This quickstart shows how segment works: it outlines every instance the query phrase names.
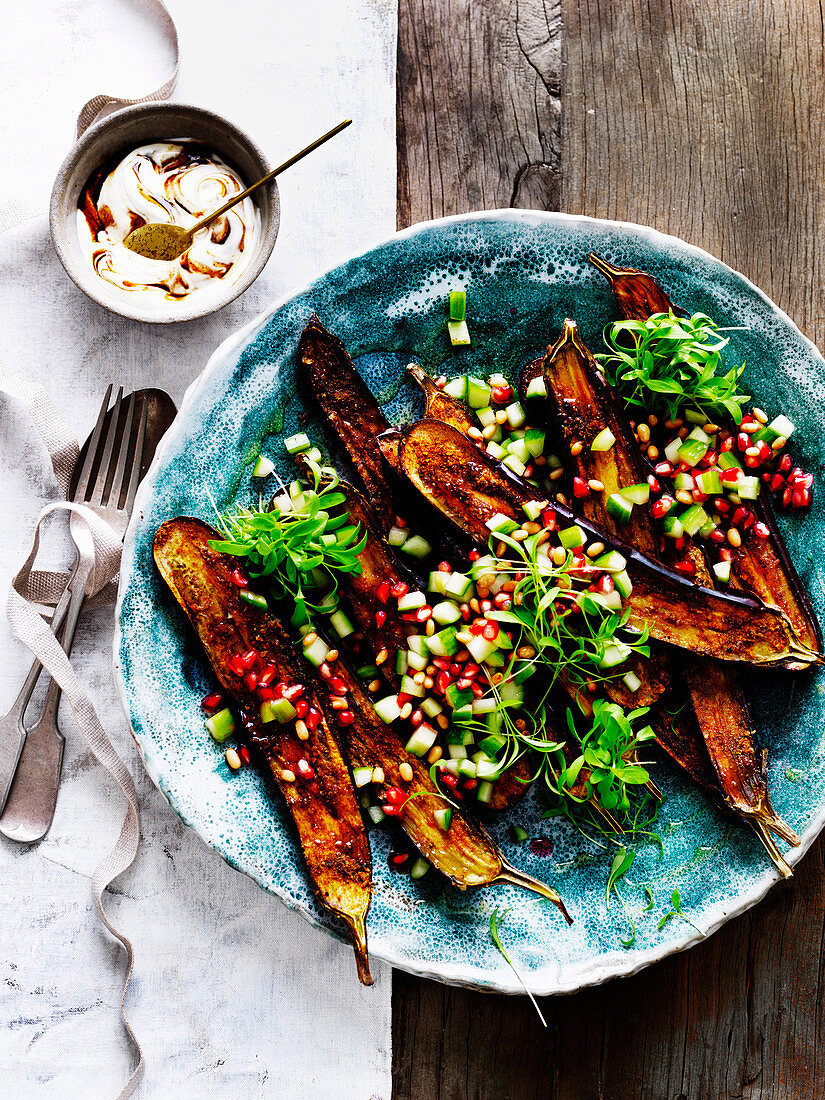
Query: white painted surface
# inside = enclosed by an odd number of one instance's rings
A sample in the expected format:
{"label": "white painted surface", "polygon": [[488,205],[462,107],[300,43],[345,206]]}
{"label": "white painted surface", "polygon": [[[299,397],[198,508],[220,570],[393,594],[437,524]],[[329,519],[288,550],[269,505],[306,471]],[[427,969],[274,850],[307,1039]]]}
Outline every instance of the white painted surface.
{"label": "white painted surface", "polygon": [[[105,383],[163,386],[177,399],[221,340],[289,288],[392,231],[395,221],[395,4],[390,0],[247,0],[235,6],[212,0],[171,0],[181,39],[182,77],[175,98],[211,106],[247,128],[275,162],[347,114],[357,120],[346,135],[294,169],[282,182],[282,233],[263,277],[239,300],[212,319],[159,329],[118,319],[91,303],[68,281],[52,252],[44,217],[0,237],[0,355],[18,373],[41,380],[82,437],[90,430]],[[148,1060],[140,1098],[191,1100],[289,1097],[293,1100],[390,1100],[390,972],[377,964],[373,989],[358,987],[351,951],[312,928],[227,865],[179,822],[145,776],[114,695],[110,664],[111,610],[85,616],[75,645],[76,666],[86,680],[108,732],[135,774],[142,807],[143,842],[137,862],[115,885],[109,912],[136,945],[137,963],[129,1013]],[[0,1094],[17,1098],[113,1097],[127,1077],[131,1063],[117,1013],[122,977],[122,950],[105,934],[91,908],[88,875],[116,835],[124,812],[120,795],[84,750],[67,711],[62,720],[68,738],[63,781],[54,826],[42,844],[28,848],[0,842]],[[168,61],[139,0],[37,0],[5,10],[0,42],[0,203],[22,198],[45,210],[52,179],[73,135],[75,114],[93,93],[137,96],[165,80]],[[42,503],[56,497],[43,452],[21,409],[4,402],[0,407],[0,498],[5,536],[0,541],[0,588],[4,591],[23,554]],[[0,626],[0,709],[8,707],[27,666],[25,651],[10,639],[4,620]],[[43,561],[65,567],[65,542],[56,531]]]}

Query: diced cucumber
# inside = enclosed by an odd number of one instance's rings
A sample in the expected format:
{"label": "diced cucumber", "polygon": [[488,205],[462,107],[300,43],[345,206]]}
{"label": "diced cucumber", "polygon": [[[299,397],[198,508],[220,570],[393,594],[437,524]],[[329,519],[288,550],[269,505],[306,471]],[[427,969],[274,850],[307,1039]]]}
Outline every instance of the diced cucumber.
{"label": "diced cucumber", "polygon": [[459,607],[453,602],[449,600],[445,600],[435,604],[432,610],[432,617],[437,624],[446,625],[455,622],[461,618],[461,613]]}
{"label": "diced cucumber", "polygon": [[374,704],[374,709],[379,716],[385,723],[390,724],[400,717],[400,713],[401,709],[398,703],[397,695],[391,695],[378,700]]}
{"label": "diced cucumber", "polygon": [[492,440],[486,442],[486,452],[492,457],[497,460],[501,460],[505,457],[506,453],[503,448],[499,444]]}
{"label": "diced cucumber", "polygon": [[499,778],[501,774],[501,770],[499,766],[495,761],[485,760],[480,760],[476,762],[476,778],[482,781],[493,781]]}
{"label": "diced cucumber", "polygon": [[722,583],[728,583],[730,579],[731,569],[731,561],[721,561],[713,564],[713,571],[717,580]]}
{"label": "diced cucumber", "polygon": [[427,860],[422,857],[418,857],[412,864],[409,872],[411,879],[418,880],[424,877],[430,869],[431,865]]}
{"label": "diced cucumber", "polygon": [[275,469],[274,463],[268,458],[260,454],[252,470],[252,477],[262,479],[271,475]]}
{"label": "diced cucumber", "polygon": [[443,392],[456,399],[461,401],[465,400],[467,393],[467,380],[466,376],[461,376],[447,382]]}
{"label": "diced cucumber", "polygon": [[690,536],[694,536],[704,524],[708,521],[709,517],[703,508],[698,505],[691,505],[678,517],[684,533]]}
{"label": "diced cucumber", "polygon": [[449,574],[444,573],[439,570],[429,572],[428,591],[442,596],[445,595],[444,587]]}
{"label": "diced cucumber", "polygon": [[483,427],[487,427],[496,423],[495,409],[490,406],[476,409],[476,415]]}
{"label": "diced cucumber", "polygon": [[474,635],[469,642],[467,642],[466,647],[476,662],[480,664],[484,662],[497,648],[496,643],[488,640],[481,635]]}
{"label": "diced cucumber", "polygon": [[584,599],[588,599],[610,611],[622,611],[622,598],[620,593],[614,589],[614,591],[608,593],[598,592],[589,592],[581,593],[580,602]]}
{"label": "diced cucumber", "polygon": [[633,507],[633,503],[620,493],[613,493],[608,496],[606,504],[606,508],[608,515],[618,523],[622,525],[627,525],[631,519]]}
{"label": "diced cucumber", "polygon": [[683,529],[679,518],[670,512],[661,520],[662,531],[663,535],[668,538],[677,539],[681,538],[683,534]]}
{"label": "diced cucumber", "polygon": [[436,823],[441,830],[446,832],[450,827],[452,819],[453,813],[452,807],[444,807],[435,810],[433,814]]}
{"label": "diced cucumber", "polygon": [[547,392],[546,383],[542,373],[533,378],[528,385],[526,393],[526,398],[547,398]]}
{"label": "diced cucumber", "polygon": [[693,491],[696,487],[696,483],[693,476],[687,473],[678,473],[674,479],[674,488],[678,491]]}
{"label": "diced cucumber", "polygon": [[453,321],[451,320],[447,322],[448,332],[452,346],[468,346],[472,343],[466,321]]}
{"label": "diced cucumber", "polygon": [[521,477],[526,472],[526,465],[515,454],[507,454],[501,461],[503,465],[509,468],[516,476]]}
{"label": "diced cucumber", "polygon": [[466,312],[466,292],[462,290],[450,291],[449,302],[449,318],[453,321],[461,321],[465,320]]}
{"label": "diced cucumber", "polygon": [[260,716],[263,723],[276,722],[283,724],[297,717],[297,710],[289,700],[282,698],[263,702],[260,707]]}
{"label": "diced cucumber", "polygon": [[679,462],[678,452],[682,445],[682,441],[678,436],[666,446],[664,453],[668,461],[674,464]]}
{"label": "diced cucumber", "polygon": [[717,495],[722,492],[722,483],[717,469],[710,469],[701,472],[696,477],[697,486],[701,492],[708,496]]}
{"label": "diced cucumber", "polygon": [[528,520],[534,522],[539,519],[546,506],[547,502],[546,501],[529,501],[521,507]]}
{"label": "diced cucumber", "polygon": [[506,745],[506,738],[499,734],[491,734],[479,742],[479,748],[484,752],[493,760],[497,755]]}
{"label": "diced cucumber", "polygon": [[423,635],[411,635],[407,640],[407,648],[411,651],[426,657],[430,651],[429,646],[429,639]]}
{"label": "diced cucumber", "polygon": [[766,426],[774,433],[774,440],[780,436],[788,437],[795,431],[795,425],[784,414],[780,414]]}
{"label": "diced cucumber", "polygon": [[491,555],[483,555],[473,562],[470,569],[471,576],[476,580],[483,575],[494,572],[497,564],[497,559]]}
{"label": "diced cucumber", "polygon": [[455,683],[448,685],[445,694],[445,698],[449,706],[456,710],[466,707],[470,707],[474,698],[473,692],[469,689],[459,689]]}
{"label": "diced cucumber", "polygon": [[477,801],[485,804],[490,802],[492,795],[493,787],[493,783],[489,781],[481,781],[477,789]]}
{"label": "diced cucumber", "polygon": [[234,734],[236,728],[234,718],[229,708],[223,708],[206,720],[205,725],[207,730],[215,741],[222,744]]}
{"label": "diced cucumber", "polygon": [[[457,746],[465,747],[473,743],[473,732],[462,724],[454,723],[448,729],[445,738],[447,744]],[[459,708],[463,711],[466,710],[468,721],[471,717],[470,706]]]}
{"label": "diced cucumber", "polygon": [[498,704],[496,699],[492,696],[474,699],[472,703],[472,711],[474,715],[490,713],[496,710]]}
{"label": "diced cucumber", "polygon": [[613,574],[615,589],[623,600],[627,599],[631,594],[633,590],[632,582],[629,573],[625,570]]}
{"label": "diced cucumber", "polygon": [[304,433],[297,433],[284,440],[284,444],[287,451],[290,455],[295,455],[309,450],[312,445],[308,436]]}
{"label": "diced cucumber", "polygon": [[432,697],[428,697],[422,701],[421,706],[423,713],[430,717],[435,717],[444,711],[440,703]]}
{"label": "diced cucumber", "polygon": [[703,424],[707,422],[707,418],[706,414],[699,410],[691,409],[687,409],[684,414],[684,418],[687,422],[695,424]]}
{"label": "diced cucumber", "polygon": [[456,637],[456,633],[455,629],[448,626],[429,638],[428,643],[430,651],[433,656],[444,657],[449,657],[455,655],[459,648],[459,643]]}
{"label": "diced cucumber", "polygon": [[337,594],[333,592],[325,594],[318,603],[318,610],[324,614],[330,614],[338,608],[339,602]]}
{"label": "diced cucumber", "polygon": [[515,401],[506,407],[507,419],[511,428],[515,429],[520,428],[526,423],[526,413],[519,401]]}
{"label": "diced cucumber", "polygon": [[403,552],[417,559],[421,560],[427,557],[432,551],[432,547],[430,543],[420,535],[411,535],[400,547]]}
{"label": "diced cucumber", "polygon": [[603,669],[615,667],[623,662],[630,656],[631,652],[630,648],[622,642],[615,642],[606,646],[602,657],[599,663],[599,667]]}
{"label": "diced cucumber", "polygon": [[436,730],[426,724],[422,724],[415,731],[407,742],[405,747],[407,752],[417,756],[422,757],[432,748],[436,740],[437,735]]}
{"label": "diced cucumber", "polygon": [[305,457],[316,463],[320,463],[323,457],[320,449],[316,446],[312,446],[308,450],[304,452]]}
{"label": "diced cucumber", "polygon": [[328,658],[329,648],[321,637],[316,637],[315,641],[309,646],[303,647],[303,654],[306,659],[317,668]]}
{"label": "diced cucumber", "polygon": [[508,457],[513,456],[523,465],[527,464],[532,456],[524,439],[512,439],[507,448]]}
{"label": "diced cucumber", "polygon": [[736,491],[740,498],[744,500],[754,500],[758,499],[760,492],[760,478],[751,476],[744,476],[739,479],[736,484]]}
{"label": "diced cucumber", "polygon": [[715,529],[716,525],[710,516],[707,521],[700,527],[699,532],[700,537],[705,538],[709,537],[713,530]]}
{"label": "diced cucumber", "polygon": [[427,656],[426,656],[409,651],[407,653],[407,670],[411,669],[415,672],[425,670],[429,662]]}
{"label": "diced cucumber", "polygon": [[370,783],[372,779],[373,769],[369,767],[354,767],[352,773],[353,782],[356,788],[360,788],[365,786]]}
{"label": "diced cucumber", "polygon": [[720,469],[742,468],[739,460],[731,450],[726,452],[721,452],[718,457],[718,465]]}
{"label": "diced cucumber", "polygon": [[485,522],[485,526],[494,534],[509,534],[518,529],[518,523],[502,513],[496,513]]}
{"label": "diced cucumber", "polygon": [[400,693],[415,697],[423,697],[425,693],[424,685],[416,683],[414,679],[408,675],[404,675],[401,680],[400,687]]}
{"label": "diced cucumber", "polygon": [[408,533],[406,529],[396,526],[391,526],[387,535],[387,543],[392,547],[398,548],[406,542],[408,537]]}
{"label": "diced cucumber", "polygon": [[468,759],[461,759],[458,763],[458,774],[466,778],[476,778],[477,767],[475,763]]}
{"label": "diced cucumber", "polygon": [[522,843],[529,838],[529,833],[521,826],[515,823],[511,825],[509,830],[511,838],[514,843]]}
{"label": "diced cucumber", "polygon": [[399,651],[396,655],[396,673],[399,675],[403,675],[408,671],[409,663],[409,655],[408,651]]}
{"label": "diced cucumber", "polygon": [[609,428],[606,427],[598,433],[591,444],[591,451],[597,453],[605,452],[611,449],[614,445],[616,441],[616,437]]}
{"label": "diced cucumber", "polygon": [[379,824],[386,818],[380,806],[372,805],[367,809],[367,813],[374,824]]}
{"label": "diced cucumber", "polygon": [[330,617],[330,624],[332,628],[338,636],[343,639],[348,637],[354,633],[355,627],[346,615],[342,611],[338,610],[333,613]]}
{"label": "diced cucumber", "polygon": [[452,572],[449,576],[445,584],[445,595],[454,599],[460,602],[466,601],[470,596],[474,587],[472,579],[465,574],[458,572]]}
{"label": "diced cucumber", "polygon": [[677,452],[678,461],[683,463],[689,467],[695,467],[701,460],[707,452],[708,448],[708,444],[696,438],[688,438],[682,443]]}
{"label": "diced cucumber", "polygon": [[379,673],[378,667],[373,663],[360,666],[356,669],[356,675],[363,680],[371,680],[377,677]]}
{"label": "diced cucumber", "polygon": [[572,550],[584,545],[585,539],[585,533],[579,526],[574,524],[567,528],[559,530],[558,535],[561,546],[567,550]]}
{"label": "diced cucumber", "polygon": [[425,593],[418,591],[411,591],[398,598],[398,608],[399,612],[409,612],[423,606],[428,602]]}
{"label": "diced cucumber", "polygon": [[701,428],[697,426],[688,434],[687,439],[692,440],[696,440],[709,446],[713,441],[713,437],[702,430]]}
{"label": "diced cucumber", "polygon": [[489,406],[491,391],[490,386],[480,379],[473,377],[469,377],[467,381],[467,395],[466,400],[470,407],[474,409],[480,409]]}
{"label": "diced cucumber", "polygon": [[447,747],[448,755],[451,760],[460,761],[467,758],[467,748],[462,744],[458,744],[448,743]]}
{"label": "diced cucumber", "polygon": [[292,481],[288,490],[293,509],[298,512],[306,506],[306,499],[304,491],[301,485],[298,481]]}
{"label": "diced cucumber", "polygon": [[622,678],[624,683],[630,691],[635,693],[642,685],[641,679],[631,670],[626,673]]}
{"label": "diced cucumber", "polygon": [[528,428],[525,434],[524,442],[531,457],[538,457],[543,452],[545,444],[545,432],[537,428]]}
{"label": "diced cucumber", "polygon": [[615,574],[626,570],[627,565],[627,561],[625,557],[617,551],[609,551],[594,559],[593,564],[596,568]]}
{"label": "diced cucumber", "polygon": [[643,504],[648,502],[650,494],[650,485],[646,482],[642,482],[620,489],[621,495],[634,504]]}

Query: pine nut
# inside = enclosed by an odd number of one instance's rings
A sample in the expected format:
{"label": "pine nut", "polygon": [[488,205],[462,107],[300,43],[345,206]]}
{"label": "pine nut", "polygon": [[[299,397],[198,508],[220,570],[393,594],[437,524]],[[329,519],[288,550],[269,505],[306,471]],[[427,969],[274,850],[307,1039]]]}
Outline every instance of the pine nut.
{"label": "pine nut", "polygon": [[780,451],[784,448],[788,441],[786,436],[778,436],[772,445],[772,450],[776,451]]}
{"label": "pine nut", "polygon": [[651,461],[659,457],[659,451],[657,447],[651,444],[647,450],[647,456]]}
{"label": "pine nut", "polygon": [[550,472],[549,476],[549,480],[555,482],[562,478],[564,474],[564,470],[563,467],[558,467]]}
{"label": "pine nut", "polygon": [[550,556],[554,564],[557,566],[563,565],[566,560],[567,554],[566,550],[561,545],[553,548]]}
{"label": "pine nut", "polygon": [[637,432],[639,440],[644,443],[649,443],[651,434],[649,426],[644,423],[640,423]]}
{"label": "pine nut", "polygon": [[241,766],[241,759],[235,748],[230,748],[226,750],[225,756],[226,762],[232,770],[238,770]]}
{"label": "pine nut", "polygon": [[587,484],[591,491],[596,492],[600,492],[604,491],[605,486],[600,480],[596,479],[590,479]]}
{"label": "pine nut", "polygon": [[304,635],[303,640],[303,644],[306,648],[310,646],[317,640],[317,634],[313,630]]}
{"label": "pine nut", "polygon": [[309,739],[309,730],[306,724],[303,720],[297,720],[295,724],[295,731],[297,736],[300,740],[305,741]]}
{"label": "pine nut", "polygon": [[339,657],[339,651],[336,649],[330,649],[327,654],[326,659],[327,663],[336,661]]}
{"label": "pine nut", "polygon": [[402,720],[408,719],[412,713],[413,707],[411,702],[407,702],[400,710],[400,716]]}
{"label": "pine nut", "polygon": [[727,540],[732,547],[737,548],[741,547],[742,541],[739,531],[735,528],[730,528],[727,533]]}
{"label": "pine nut", "polygon": [[402,780],[409,783],[413,778],[413,770],[410,764],[405,761],[400,764],[399,769],[399,773]]}
{"label": "pine nut", "polygon": [[429,752],[427,758],[428,763],[433,764],[437,762],[443,756],[443,751],[440,746],[435,745]]}
{"label": "pine nut", "polygon": [[379,652],[376,657],[376,665],[380,666],[386,662],[388,658],[389,654],[388,650],[386,648],[382,648]]}
{"label": "pine nut", "polygon": [[381,784],[385,782],[385,774],[383,770],[380,766],[377,766],[373,769],[371,781],[376,784]]}
{"label": "pine nut", "polygon": [[767,424],[769,419],[766,413],[760,408],[754,407],[751,411],[752,415],[762,424]]}
{"label": "pine nut", "polygon": [[368,690],[373,693],[377,692],[381,689],[382,683],[381,679],[377,678],[368,683]]}
{"label": "pine nut", "polygon": [[281,773],[281,777],[282,781],[290,783],[295,782],[295,773],[287,768]]}
{"label": "pine nut", "polygon": [[570,447],[570,451],[573,456],[578,456],[582,452],[583,448],[583,443],[577,440],[572,443]]}
{"label": "pine nut", "polygon": [[598,542],[591,543],[585,550],[586,555],[590,558],[596,558],[604,552],[605,548],[604,543],[596,541]]}

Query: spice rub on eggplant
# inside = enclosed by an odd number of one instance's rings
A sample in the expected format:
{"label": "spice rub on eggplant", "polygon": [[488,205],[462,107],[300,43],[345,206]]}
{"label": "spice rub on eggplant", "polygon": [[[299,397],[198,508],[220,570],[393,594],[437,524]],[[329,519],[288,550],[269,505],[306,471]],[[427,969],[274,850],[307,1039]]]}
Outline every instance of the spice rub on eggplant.
{"label": "spice rub on eggplant", "polygon": [[[800,642],[784,612],[744,596],[712,591],[657,563],[595,525],[575,516],[569,508],[555,503],[554,510],[565,525],[579,524],[588,537],[618,551],[625,559],[633,590],[627,601],[631,627],[646,629],[654,640],[723,660],[782,667],[821,662],[821,656]],[[404,431],[399,451],[401,469],[415,487],[471,538],[485,544],[490,533],[485,523],[497,513],[520,521],[524,504],[537,500],[537,493],[481,451],[450,425],[423,419]]]}
{"label": "spice rub on eggplant", "polygon": [[[235,655],[253,652],[275,670],[274,680],[293,686],[306,683],[306,677],[277,619],[241,600],[239,587],[230,579],[238,560],[210,549],[209,540],[221,537],[209,525],[197,519],[181,517],[162,524],[154,539],[154,557],[159,571],[191,623],[220,684],[240,716],[246,740],[263,758],[282,794],[294,822],[312,881],[324,906],[346,925],[355,949],[359,978],[365,984],[372,984],[367,954],[366,921],[372,894],[371,861],[368,840],[347,767],[332,728],[323,716],[312,731],[303,724],[300,737],[294,720],[262,722],[260,700],[231,666]],[[301,696],[317,706],[310,690]]]}
{"label": "spice rub on eggplant", "polygon": [[313,314],[303,331],[299,342],[297,378],[300,386],[339,439],[360,479],[384,530],[388,529],[395,513],[391,489],[387,481],[377,437],[390,427],[377,401],[356,369],[341,340],[327,331],[317,316]]}

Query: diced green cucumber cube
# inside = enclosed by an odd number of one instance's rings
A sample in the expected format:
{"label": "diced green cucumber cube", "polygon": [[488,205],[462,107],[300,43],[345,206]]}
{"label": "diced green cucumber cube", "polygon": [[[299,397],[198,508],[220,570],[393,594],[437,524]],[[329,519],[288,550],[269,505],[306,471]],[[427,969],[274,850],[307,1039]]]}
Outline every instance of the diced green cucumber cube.
{"label": "diced green cucumber cube", "polygon": [[774,433],[774,440],[780,436],[788,437],[795,431],[795,425],[784,414],[780,414],[766,426]]}
{"label": "diced green cucumber cube", "polygon": [[372,805],[367,809],[367,813],[374,824],[379,824],[384,820],[385,816],[380,806],[376,805]]}
{"label": "diced green cucumber cube", "polygon": [[252,470],[252,477],[262,479],[271,475],[275,469],[275,465],[270,459],[260,454]]}
{"label": "diced green cucumber cube", "polygon": [[587,592],[581,594],[580,601],[585,600],[589,600],[611,611],[621,611],[622,607],[622,598],[620,593],[614,589],[614,591],[608,593],[598,592]]}
{"label": "diced green cucumber cube", "polygon": [[625,570],[613,574],[615,589],[623,600],[627,599],[631,595],[633,588],[632,582],[629,573]]}
{"label": "diced green cucumber cube", "polygon": [[409,663],[409,655],[408,651],[399,651],[396,655],[396,673],[399,675],[403,675],[408,671]]}
{"label": "diced green cucumber cube", "polygon": [[631,652],[630,648],[622,642],[615,642],[606,646],[602,657],[599,663],[599,667],[603,669],[614,667],[620,664],[630,656]]}
{"label": "diced green cucumber cube", "polygon": [[317,668],[328,658],[329,648],[321,637],[316,637],[311,646],[303,646],[303,654],[306,659]]}
{"label": "diced green cucumber cube", "polygon": [[398,608],[399,612],[408,612],[424,606],[427,602],[426,596],[423,592],[417,591],[411,591],[398,598]]}
{"label": "diced green cucumber cube", "polygon": [[495,571],[497,564],[497,559],[491,555],[483,555],[473,562],[470,569],[471,576],[476,580],[480,577]]}
{"label": "diced green cucumber cube", "polygon": [[474,698],[473,692],[469,689],[459,689],[455,683],[448,685],[445,694],[445,698],[449,706],[455,710],[461,709],[463,707],[470,707]]}
{"label": "diced green cucumber cube", "polygon": [[722,484],[720,476],[716,469],[709,469],[697,474],[696,479],[697,486],[701,492],[708,496],[717,495],[722,492]]}
{"label": "diced green cucumber cube", "polygon": [[260,710],[260,716],[263,723],[276,722],[283,724],[297,717],[297,710],[289,700],[281,698],[261,703]]}
{"label": "diced green cucumber cube", "polygon": [[676,539],[682,538],[683,530],[680,519],[671,512],[664,517],[661,522],[662,532],[665,537]]}
{"label": "diced green cucumber cube", "polygon": [[547,505],[547,501],[541,501],[536,500],[526,502],[521,508],[529,521],[536,522],[539,518]]}
{"label": "diced green cucumber cube", "polygon": [[432,547],[430,543],[420,535],[411,535],[400,547],[403,552],[417,559],[421,560],[427,557],[432,551]]}
{"label": "diced green cucumber cube", "polygon": [[713,564],[713,571],[717,580],[722,583],[729,583],[731,572],[731,561],[721,561]]}
{"label": "diced green cucumber cube", "polygon": [[451,321],[464,321],[466,314],[466,292],[462,290],[450,291],[449,302],[449,316]]}
{"label": "diced green cucumber cube", "polygon": [[406,744],[406,751],[422,758],[433,746],[436,740],[437,735],[436,730],[423,722],[414,732]]}
{"label": "diced green cucumber cube", "polygon": [[429,657],[409,651],[407,653],[407,662],[408,670],[411,669],[415,672],[424,671],[429,663]]}
{"label": "diced green cucumber cube", "polygon": [[741,468],[741,463],[735,454],[731,451],[723,452],[718,455],[718,465],[720,469]]}
{"label": "diced green cucumber cube", "polygon": [[709,517],[703,508],[698,505],[692,505],[685,510],[679,517],[682,526],[683,532],[691,537],[695,535],[704,524],[708,521]]}
{"label": "diced green cucumber cube", "polygon": [[678,473],[674,479],[674,488],[678,491],[693,491],[696,487],[696,483],[693,476],[687,473]]}
{"label": "diced green cucumber cube", "polygon": [[308,450],[304,452],[305,457],[316,463],[320,463],[323,457],[320,449],[316,446],[312,446]]}
{"label": "diced green cucumber cube", "polygon": [[472,409],[479,409],[489,406],[491,388],[483,381],[475,377],[469,377],[467,383],[467,402]]}
{"label": "diced green cucumber cube", "polygon": [[400,687],[400,693],[415,697],[423,697],[425,693],[425,689],[423,685],[418,683],[409,675],[404,675],[401,680]]}
{"label": "diced green cucumber cube", "polygon": [[407,640],[407,648],[411,651],[421,655],[427,656],[429,652],[429,639],[423,635],[411,635]]}
{"label": "diced green cucumber cube", "polygon": [[467,392],[467,380],[466,376],[461,376],[447,382],[443,392],[457,400],[465,400]]}
{"label": "diced green cucumber cube", "polygon": [[692,440],[696,440],[709,446],[713,441],[713,436],[706,433],[699,427],[697,426],[688,434],[687,439]]}
{"label": "diced green cucumber cube", "polygon": [[668,461],[674,464],[678,463],[679,460],[678,453],[682,445],[682,441],[678,436],[666,446],[664,453]]}
{"label": "diced green cucumber cube", "polygon": [[231,737],[235,732],[236,727],[233,715],[229,708],[222,708],[205,721],[206,728],[214,740],[219,743],[223,743]]}
{"label": "diced green cucumber cube", "polygon": [[356,788],[360,788],[365,786],[370,783],[372,779],[373,769],[369,767],[355,767],[352,773],[353,782]]}
{"label": "diced green cucumber cube", "polygon": [[514,703],[522,702],[524,697],[524,690],[520,683],[512,680],[508,680],[501,684],[499,689],[499,693],[503,701]]}
{"label": "diced green cucumber cube", "polygon": [[354,626],[347,616],[342,611],[338,610],[333,613],[330,617],[330,624],[332,628],[338,636],[343,639],[350,636],[355,630]]}
{"label": "diced green cucumber cube", "polygon": [[545,444],[545,432],[537,428],[528,428],[525,435],[524,441],[531,456],[536,457],[542,454]]}
{"label": "diced green cucumber cube", "polygon": [[499,778],[501,774],[501,768],[495,761],[487,760],[480,760],[476,762],[476,778],[482,781],[493,781]]}
{"label": "diced green cucumber cube", "polygon": [[284,444],[287,451],[290,455],[295,455],[309,450],[312,445],[308,436],[304,433],[297,433],[284,440]]}
{"label": "diced green cucumber cube", "polygon": [[506,746],[506,738],[499,734],[491,734],[479,742],[479,748],[491,758],[495,758],[500,751]]}
{"label": "diced green cucumber cube", "polygon": [[526,423],[526,413],[519,401],[515,401],[506,407],[507,420],[511,428],[515,429],[520,428]]}
{"label": "diced green cucumber cube", "polygon": [[472,703],[472,711],[474,715],[490,713],[496,710],[498,704],[496,699],[492,696],[474,699]]}
{"label": "diced green cucumber cube", "polygon": [[683,463],[689,467],[694,467],[699,463],[706,453],[708,449],[708,444],[694,438],[688,438],[682,443],[677,452],[678,461]]}
{"label": "diced green cucumber cube", "polygon": [[452,346],[468,346],[472,343],[466,321],[451,321],[447,321],[448,332]]}
{"label": "diced green cucumber cube", "polygon": [[509,534],[518,529],[519,524],[511,518],[501,513],[496,513],[485,522],[485,526],[494,534]]}
{"label": "diced green cucumber cube", "polygon": [[445,595],[444,587],[449,575],[439,570],[429,572],[428,591],[442,596]]}
{"label": "diced green cucumber cube", "polygon": [[452,572],[449,576],[445,584],[445,595],[461,602],[466,601],[471,595],[473,588],[473,580],[465,574],[458,572]]}
{"label": "diced green cucumber cube", "polygon": [[450,759],[458,761],[463,760],[467,758],[467,750],[464,744],[454,744],[451,742],[447,744],[447,751]]}
{"label": "diced green cucumber cube", "polygon": [[422,701],[421,706],[423,713],[429,717],[435,717],[444,711],[440,703],[432,697],[427,697]]}
{"label": "diced green cucumber cube", "polygon": [[523,466],[530,460],[531,456],[526,443],[525,439],[513,439],[508,446],[507,451],[507,457],[515,457]]}
{"label": "diced green cucumber cube", "polygon": [[477,801],[485,804],[490,802],[493,790],[493,783],[489,781],[483,781],[479,783],[477,790]]}
{"label": "diced green cucumber cube", "polygon": [[475,763],[468,759],[461,759],[458,763],[458,774],[466,778],[476,778],[477,767]]}
{"label": "diced green cucumber cube", "polygon": [[496,423],[495,409],[490,406],[476,409],[476,415],[483,427],[488,427]]}
{"label": "diced green cucumber cube", "polygon": [[445,600],[435,604],[432,610],[432,617],[437,624],[446,625],[455,622],[461,618],[461,613],[459,607],[453,602],[449,600]]}
{"label": "diced green cucumber cube", "polygon": [[621,489],[621,495],[634,504],[640,505],[648,502],[650,494],[650,485],[646,482],[642,482]]}
{"label": "diced green cucumber cube", "polygon": [[760,478],[751,476],[743,476],[736,483],[736,491],[740,498],[744,500],[754,500],[758,499],[760,492]]}
{"label": "diced green cucumber cube", "polygon": [[374,704],[374,709],[379,716],[385,723],[390,724],[399,718],[401,709],[398,703],[397,695],[391,695],[378,700]]}
{"label": "diced green cucumber cube", "polygon": [[444,807],[435,810],[433,814],[436,823],[441,830],[446,832],[450,827],[452,820],[453,812],[452,807]]}
{"label": "diced green cucumber cube", "polygon": [[608,451],[613,447],[616,441],[616,437],[609,428],[606,427],[598,433],[591,444],[591,452],[599,453]]}
{"label": "diced green cucumber cube", "polygon": [[684,418],[687,422],[700,425],[707,422],[707,417],[705,413],[699,410],[693,409],[687,409],[684,413]]}
{"label": "diced green cucumber cube", "polygon": [[642,683],[641,679],[631,670],[626,673],[622,678],[624,683],[629,690],[634,693],[641,687]]}
{"label": "diced green cucumber cube", "polygon": [[415,860],[412,864],[409,872],[411,879],[418,880],[424,877],[430,869],[431,865],[427,860],[419,856]]}
{"label": "diced green cucumber cube", "polygon": [[547,389],[545,380],[543,374],[539,374],[531,380],[527,387],[526,394],[526,398],[547,398]]}
{"label": "diced green cucumber cube", "polygon": [[387,535],[387,541],[390,546],[396,548],[401,547],[407,541],[408,533],[406,529],[396,526],[391,526]]}
{"label": "diced green cucumber cube", "polygon": [[475,635],[467,642],[466,647],[476,662],[482,664],[497,648],[495,641],[489,641],[481,635]]}
{"label": "diced green cucumber cube", "polygon": [[622,525],[627,525],[631,518],[634,504],[620,493],[613,493],[608,496],[606,504],[606,508],[608,515],[618,523]]}
{"label": "diced green cucumber cube", "polygon": [[428,638],[428,644],[430,652],[433,656],[444,657],[449,657],[454,655],[458,652],[459,646],[455,629],[448,626],[442,630]]}
{"label": "diced green cucumber cube", "polygon": [[563,548],[567,550],[571,550],[583,546],[585,541],[585,533],[578,525],[574,524],[567,528],[559,530],[558,534],[560,543]]}
{"label": "diced green cucumber cube", "polygon": [[505,457],[506,453],[502,447],[492,439],[486,442],[486,452],[493,458],[497,460],[501,460]]}
{"label": "diced green cucumber cube", "polygon": [[516,476],[520,477],[526,472],[526,465],[515,454],[507,454],[501,461],[503,465],[509,468]]}

